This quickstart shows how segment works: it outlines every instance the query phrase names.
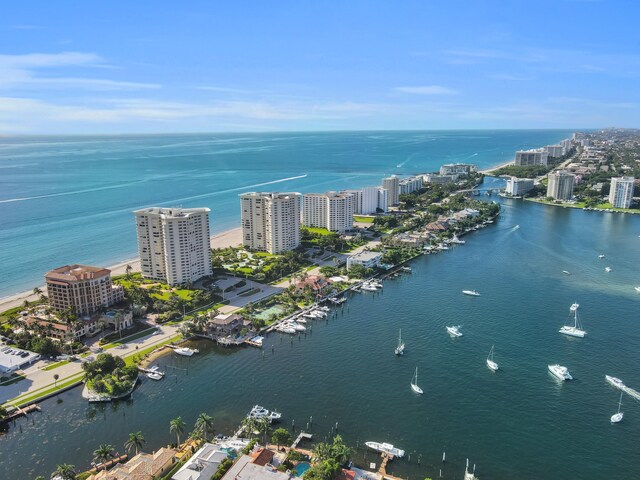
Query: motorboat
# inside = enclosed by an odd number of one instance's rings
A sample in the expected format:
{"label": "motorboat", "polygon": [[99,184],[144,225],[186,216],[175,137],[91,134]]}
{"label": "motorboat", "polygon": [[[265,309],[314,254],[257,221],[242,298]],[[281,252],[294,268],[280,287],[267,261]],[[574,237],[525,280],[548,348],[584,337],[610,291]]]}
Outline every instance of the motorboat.
{"label": "motorboat", "polygon": [[636,286],[635,289],[636,292],[640,293],[640,286]]}
{"label": "motorboat", "polygon": [[463,290],[462,293],[466,295],[473,296],[480,296],[480,294],[478,291],[474,290]]}
{"label": "motorboat", "polygon": [[306,312],[302,314],[302,317],[312,319],[317,319],[318,317],[312,312]]}
{"label": "motorboat", "polygon": [[600,259],[604,259],[605,257],[605,255],[603,254],[601,254],[597,257]]}
{"label": "motorboat", "polygon": [[378,289],[382,289],[383,287],[383,283],[379,281],[375,280],[371,280],[370,282],[369,280],[369,284],[374,287]]}
{"label": "motorboat", "polygon": [[586,335],[587,332],[583,330],[578,317],[578,313],[579,303],[574,303],[570,306],[570,310],[573,314],[573,325],[566,325],[561,328],[558,332],[566,335],[571,336],[582,338]]}
{"label": "motorboat", "polygon": [[150,379],[158,381],[163,379],[165,375],[159,372],[149,372],[145,374]]}
{"label": "motorboat", "polygon": [[401,332],[401,328],[399,332],[398,344],[396,348],[395,349],[395,355],[403,355],[404,353],[405,345],[403,341],[402,343]]}
{"label": "motorboat", "polygon": [[391,444],[387,443],[369,442],[365,442],[366,446],[376,451],[392,455],[395,457],[402,458],[405,454],[404,450],[395,447]]}
{"label": "motorboat", "polygon": [[330,308],[326,306],[321,306],[319,307],[318,308],[318,309],[323,311],[325,312],[329,312],[330,310]]}
{"label": "motorboat", "polygon": [[275,411],[271,411],[268,415],[268,417],[271,422],[275,422],[280,420],[282,418],[282,414],[280,413]]}
{"label": "motorboat", "polygon": [[418,386],[418,367],[416,367],[415,373],[410,384],[411,388],[415,393],[422,394],[424,393],[422,389]]}
{"label": "motorboat", "polygon": [[626,386],[621,379],[607,375],[605,375],[605,380],[610,384],[616,388],[622,390],[626,389]]}
{"label": "motorboat", "polygon": [[301,331],[306,331],[306,327],[300,324],[294,322],[290,325],[294,328],[295,331],[303,332]]}
{"label": "motorboat", "polygon": [[255,405],[251,410],[247,416],[247,417],[256,418],[261,418],[268,417],[270,413],[269,410],[259,405]]}
{"label": "motorboat", "polygon": [[607,272],[611,272],[612,271],[611,267],[607,267],[609,266],[605,267],[605,271]]}
{"label": "motorboat", "polygon": [[612,424],[618,423],[622,421],[623,419],[624,413],[620,411],[621,407],[621,403],[623,392],[621,392],[619,401],[618,405],[618,409],[617,413],[611,416],[610,420]]}
{"label": "motorboat", "polygon": [[200,352],[196,349],[192,349],[185,347],[174,348],[174,352],[179,355],[191,357],[194,353],[198,353]]}
{"label": "motorboat", "polygon": [[493,371],[497,371],[499,368],[498,364],[494,361],[494,346],[492,346],[486,361],[488,368],[492,370]]}
{"label": "motorboat", "polygon": [[450,243],[457,244],[464,244],[467,242],[463,240],[460,240],[455,233],[453,237],[450,241]]}
{"label": "motorboat", "polygon": [[548,365],[548,369],[554,376],[563,381],[568,380],[572,380],[573,378],[566,367],[558,364]]}
{"label": "motorboat", "polygon": [[363,283],[361,287],[361,290],[367,291],[371,291],[373,292],[377,291],[377,288],[374,286],[368,283]]}
{"label": "motorboat", "polygon": [[456,337],[460,337],[463,335],[459,330],[459,328],[462,326],[447,326],[446,329],[448,333],[452,336]]}
{"label": "motorboat", "polygon": [[296,323],[302,324],[306,324],[307,322],[308,321],[304,318],[302,317],[298,317],[296,318],[295,319]]}
{"label": "motorboat", "polygon": [[563,270],[562,273],[566,275],[571,275],[571,272],[567,271],[568,270]]}

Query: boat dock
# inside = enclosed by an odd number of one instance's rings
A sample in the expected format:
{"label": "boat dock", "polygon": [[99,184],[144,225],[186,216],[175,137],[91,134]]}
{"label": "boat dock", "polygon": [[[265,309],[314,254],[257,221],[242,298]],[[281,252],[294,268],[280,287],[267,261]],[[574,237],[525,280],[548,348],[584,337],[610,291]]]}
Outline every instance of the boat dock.
{"label": "boat dock", "polygon": [[106,470],[119,463],[127,462],[128,458],[127,453],[122,455],[114,458],[106,462],[98,464],[93,468],[88,471],[89,473],[94,474],[102,470]]}
{"label": "boat dock", "polygon": [[290,448],[295,449],[302,440],[311,440],[312,438],[312,434],[304,432],[301,432],[292,444]]}
{"label": "boat dock", "polygon": [[21,407],[16,406],[14,410],[9,413],[3,420],[5,422],[9,422],[14,420],[22,416],[26,416],[34,411],[41,411],[41,408],[37,404],[33,403],[21,408]]}
{"label": "boat dock", "polygon": [[395,458],[393,454],[383,453],[381,455],[381,461],[380,466],[377,471],[377,474],[380,475],[382,480],[388,479],[389,480],[405,480],[400,477],[396,477],[387,473],[386,470],[387,464]]}

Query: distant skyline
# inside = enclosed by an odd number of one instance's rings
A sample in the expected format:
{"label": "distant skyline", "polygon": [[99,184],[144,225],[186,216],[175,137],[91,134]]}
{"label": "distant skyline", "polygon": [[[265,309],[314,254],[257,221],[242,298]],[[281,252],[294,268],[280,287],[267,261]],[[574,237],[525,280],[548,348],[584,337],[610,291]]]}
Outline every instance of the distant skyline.
{"label": "distant skyline", "polygon": [[286,1],[190,2],[147,1],[125,2],[118,0],[105,3],[25,1],[4,3],[0,20],[0,134],[49,134],[354,130],[640,127],[640,39],[637,28],[640,8],[633,2],[599,0],[399,2],[365,1],[333,2]]}

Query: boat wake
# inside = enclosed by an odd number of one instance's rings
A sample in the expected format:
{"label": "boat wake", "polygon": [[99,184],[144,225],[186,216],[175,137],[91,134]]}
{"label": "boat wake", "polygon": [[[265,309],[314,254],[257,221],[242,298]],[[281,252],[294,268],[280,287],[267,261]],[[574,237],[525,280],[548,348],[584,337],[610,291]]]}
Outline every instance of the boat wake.
{"label": "boat wake", "polygon": [[40,195],[7,199],[0,200],[0,203],[6,203],[26,201],[57,197],[63,196],[67,196],[113,189],[122,188],[142,183],[147,180],[139,180],[139,181],[124,183],[123,184],[111,185],[93,188],[64,192]]}

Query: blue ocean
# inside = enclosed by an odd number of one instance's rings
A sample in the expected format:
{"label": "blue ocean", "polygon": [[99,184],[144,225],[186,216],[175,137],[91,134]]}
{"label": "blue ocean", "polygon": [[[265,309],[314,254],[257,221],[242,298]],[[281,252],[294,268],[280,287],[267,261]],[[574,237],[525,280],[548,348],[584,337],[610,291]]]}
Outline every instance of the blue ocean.
{"label": "blue ocean", "polygon": [[0,298],[43,284],[43,274],[52,268],[71,263],[108,266],[137,256],[132,210],[148,206],[210,207],[212,234],[239,226],[239,193],[251,190],[317,192],[379,184],[382,176],[392,174],[405,175],[436,170],[444,162],[472,162],[481,167],[493,166],[512,159],[516,149],[537,147],[556,142],[571,135],[569,130],[496,130],[484,131],[325,132],[319,133],[191,134],[96,136],[6,137],[0,139]]}

